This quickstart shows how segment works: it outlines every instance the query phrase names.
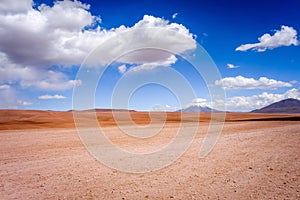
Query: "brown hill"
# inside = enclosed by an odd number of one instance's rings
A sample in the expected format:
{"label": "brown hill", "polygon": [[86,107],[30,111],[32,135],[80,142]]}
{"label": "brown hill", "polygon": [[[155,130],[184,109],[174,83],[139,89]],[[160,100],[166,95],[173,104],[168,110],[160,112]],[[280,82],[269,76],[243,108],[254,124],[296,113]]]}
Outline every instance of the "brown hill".
{"label": "brown hill", "polygon": [[[75,128],[73,114],[71,111],[64,112],[52,111],[26,110],[0,110],[0,130],[29,129],[54,128]],[[116,126],[114,115],[118,115],[118,123],[125,124],[131,124],[131,118],[135,124],[149,124],[152,118],[152,123],[161,123],[165,121],[168,123],[193,122],[201,121],[205,123],[211,120],[211,113],[190,113],[170,112],[166,113],[152,112],[153,113],[144,112],[129,111],[129,119],[126,110],[118,110],[113,112],[110,110],[96,110],[97,120],[101,126]],[[279,120],[300,120],[300,114],[271,114],[249,113],[226,113],[226,122],[241,121],[262,121]],[[217,116],[222,116],[224,113],[218,113]]]}

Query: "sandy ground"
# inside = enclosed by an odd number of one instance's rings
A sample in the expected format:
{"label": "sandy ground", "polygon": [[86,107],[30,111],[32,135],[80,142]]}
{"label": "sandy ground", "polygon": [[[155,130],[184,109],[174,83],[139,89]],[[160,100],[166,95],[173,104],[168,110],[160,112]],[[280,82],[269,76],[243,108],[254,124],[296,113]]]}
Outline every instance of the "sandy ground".
{"label": "sandy ground", "polygon": [[[198,157],[199,150],[207,129],[208,123],[202,123],[196,137],[188,150],[175,162],[169,166],[157,171],[141,174],[125,173],[106,167],[90,155],[81,142],[75,130],[71,128],[49,129],[5,130],[0,131],[0,150],[1,154],[0,167],[0,199],[300,199],[300,128],[299,121],[242,121],[238,122],[227,122],[220,138],[212,152],[204,160]],[[171,139],[177,126],[174,122],[166,126],[164,133],[160,135],[150,143],[128,143],[123,137],[117,127],[105,127],[112,141],[123,148],[149,148],[150,151]]]}
{"label": "sandy ground", "polygon": [[[59,128],[74,128],[74,120],[72,111],[64,112],[50,111],[30,110],[0,110],[0,130],[36,129]],[[211,120],[211,116],[210,113],[193,114],[191,113],[184,113],[182,116],[180,112],[175,112],[161,113],[157,112],[149,114],[148,112],[138,112],[130,111],[129,114],[131,119],[129,119],[126,111],[115,111],[114,114],[108,109],[97,109],[95,113],[100,124],[105,127],[116,125],[113,115],[117,115],[120,123],[125,124],[129,124],[128,122],[132,119],[136,124],[146,124],[150,122],[150,116],[154,122],[162,123],[160,121],[165,121],[168,123],[180,123],[182,119],[186,122],[196,121],[207,122]],[[283,121],[289,120],[300,121],[300,114],[271,114],[249,113],[227,113],[225,120],[228,122],[232,122],[248,120],[255,120],[257,121],[262,120],[266,121],[270,120]],[[89,115],[89,112],[78,112],[84,117],[85,113]],[[218,115],[223,115],[223,113],[219,113]],[[89,126],[88,122],[86,126]]]}

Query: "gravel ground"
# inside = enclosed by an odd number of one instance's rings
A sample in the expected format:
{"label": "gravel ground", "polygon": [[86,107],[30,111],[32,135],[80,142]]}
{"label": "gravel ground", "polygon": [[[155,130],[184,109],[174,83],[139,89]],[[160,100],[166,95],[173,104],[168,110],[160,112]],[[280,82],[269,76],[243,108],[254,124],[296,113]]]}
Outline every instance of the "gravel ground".
{"label": "gravel ground", "polygon": [[[189,149],[178,159],[170,165],[160,170],[147,173],[126,173],[107,167],[92,157],[83,145],[74,129],[5,130],[0,131],[0,150],[1,154],[0,167],[0,199],[300,199],[300,126],[298,121],[260,121],[258,122],[236,122],[226,123],[224,130],[213,150],[206,158],[200,159],[198,155],[208,124],[202,124]],[[168,144],[176,134],[177,124],[170,124],[163,129],[163,133],[146,140],[128,140],[122,135],[117,127],[105,127],[108,136],[114,144],[129,151],[152,152]]]}

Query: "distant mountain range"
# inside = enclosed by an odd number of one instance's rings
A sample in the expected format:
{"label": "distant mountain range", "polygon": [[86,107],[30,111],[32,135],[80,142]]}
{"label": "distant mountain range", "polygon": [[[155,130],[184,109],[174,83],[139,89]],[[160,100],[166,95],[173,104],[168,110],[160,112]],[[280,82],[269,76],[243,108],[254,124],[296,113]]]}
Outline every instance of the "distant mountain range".
{"label": "distant mountain range", "polygon": [[[252,113],[300,113],[300,101],[296,99],[289,98],[269,105],[260,109],[257,109],[250,112]],[[204,106],[193,105],[186,108],[179,110],[175,111],[178,112],[198,113],[203,112],[201,113],[216,112],[223,112]]]}
{"label": "distant mountain range", "polygon": [[203,106],[192,105],[192,106],[176,111],[177,112],[186,112],[191,113],[210,112],[222,112],[217,110],[216,110],[209,107],[204,106],[202,107]]}
{"label": "distant mountain range", "polygon": [[300,113],[300,101],[296,99],[289,98],[269,105],[260,109],[257,109],[250,112],[254,113]]}

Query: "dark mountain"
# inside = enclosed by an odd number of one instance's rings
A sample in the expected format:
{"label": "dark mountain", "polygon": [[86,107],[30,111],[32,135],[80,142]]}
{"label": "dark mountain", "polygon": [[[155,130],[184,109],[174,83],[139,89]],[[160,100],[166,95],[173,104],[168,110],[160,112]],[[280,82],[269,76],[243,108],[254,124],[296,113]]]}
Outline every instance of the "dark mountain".
{"label": "dark mountain", "polygon": [[216,110],[215,110],[209,107],[206,107],[205,105],[205,107],[194,105],[177,111],[178,112],[186,112],[193,113],[208,112],[221,112]]}
{"label": "dark mountain", "polygon": [[296,99],[289,98],[272,104],[268,106],[264,107],[263,108],[251,111],[251,112],[256,113],[300,113],[300,101]]}

